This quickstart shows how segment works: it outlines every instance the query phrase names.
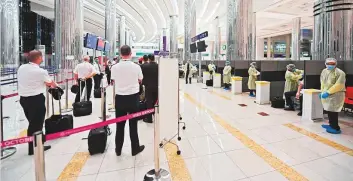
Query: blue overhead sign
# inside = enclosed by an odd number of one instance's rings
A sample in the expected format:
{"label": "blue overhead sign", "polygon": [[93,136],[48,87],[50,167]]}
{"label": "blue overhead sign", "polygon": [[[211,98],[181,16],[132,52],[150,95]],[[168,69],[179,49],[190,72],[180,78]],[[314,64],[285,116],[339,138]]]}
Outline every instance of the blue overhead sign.
{"label": "blue overhead sign", "polygon": [[194,42],[198,40],[200,40],[204,38],[208,37],[208,31],[206,31],[192,38],[191,39],[192,42]]}

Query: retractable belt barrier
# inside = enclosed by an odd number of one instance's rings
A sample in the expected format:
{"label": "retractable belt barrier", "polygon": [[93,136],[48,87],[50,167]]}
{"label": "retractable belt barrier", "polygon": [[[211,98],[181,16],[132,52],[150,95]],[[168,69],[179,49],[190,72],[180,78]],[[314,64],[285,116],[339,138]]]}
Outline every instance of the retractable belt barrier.
{"label": "retractable belt barrier", "polygon": [[[153,109],[148,109],[143,111],[116,118],[108,120],[104,122],[101,122],[88,125],[79,127],[72,129],[64,131],[46,135],[45,138],[46,141],[52,140],[71,135],[101,127],[116,123],[143,116],[149,114],[153,113],[156,111]],[[3,148],[25,143],[32,142],[33,140],[33,136],[27,136],[29,137],[24,137],[13,139],[7,140],[0,143],[0,148]]]}

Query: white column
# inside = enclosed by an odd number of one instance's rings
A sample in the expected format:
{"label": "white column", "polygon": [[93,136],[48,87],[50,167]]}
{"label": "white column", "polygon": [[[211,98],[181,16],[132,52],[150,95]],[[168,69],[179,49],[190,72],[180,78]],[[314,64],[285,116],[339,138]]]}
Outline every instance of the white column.
{"label": "white column", "polygon": [[170,23],[169,27],[170,31],[169,42],[170,48],[171,58],[177,57],[178,49],[177,33],[178,29],[177,19],[178,19],[177,15],[171,15],[170,18]]}
{"label": "white column", "polygon": [[256,41],[256,60],[263,60],[264,58],[264,38],[257,38]]}
{"label": "white column", "polygon": [[294,17],[292,24],[292,60],[300,60],[300,52],[301,34],[301,18],[299,17],[295,18]]}
{"label": "white column", "polygon": [[290,59],[291,49],[291,35],[290,34],[286,36],[286,59]]}
{"label": "white column", "polygon": [[126,35],[125,42],[126,40],[126,45],[131,46],[130,43],[130,29],[126,29]]}
{"label": "white column", "polygon": [[267,40],[267,59],[271,59],[272,58],[271,55],[272,41],[271,37],[268,37]]}
{"label": "white column", "polygon": [[106,0],[105,5],[105,36],[106,40],[110,43],[111,47],[109,52],[106,52],[107,54],[108,59],[113,60],[114,56],[115,58],[116,50],[116,36],[117,32],[116,15],[116,0]]}
{"label": "white column", "polygon": [[126,45],[126,18],[125,16],[121,16],[120,23],[120,46]]}

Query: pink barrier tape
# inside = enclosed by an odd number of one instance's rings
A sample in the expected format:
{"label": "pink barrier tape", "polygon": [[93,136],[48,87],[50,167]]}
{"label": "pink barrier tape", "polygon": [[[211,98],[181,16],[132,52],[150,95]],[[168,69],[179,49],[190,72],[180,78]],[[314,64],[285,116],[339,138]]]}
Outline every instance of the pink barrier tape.
{"label": "pink barrier tape", "polygon": [[[149,114],[154,113],[154,109],[149,109],[147,110],[131,114],[117,118],[112,119],[102,122],[92,124],[64,131],[46,135],[46,139],[47,141],[56,139],[74,134],[75,134],[86,131],[116,123],[143,116]],[[24,137],[13,139],[7,140],[0,143],[0,148],[3,148],[25,143],[32,142],[33,140],[33,136],[28,136],[30,137]]]}
{"label": "pink barrier tape", "polygon": [[3,96],[3,99],[9,98],[13,97],[18,96],[18,93],[15,93],[11,94]]}

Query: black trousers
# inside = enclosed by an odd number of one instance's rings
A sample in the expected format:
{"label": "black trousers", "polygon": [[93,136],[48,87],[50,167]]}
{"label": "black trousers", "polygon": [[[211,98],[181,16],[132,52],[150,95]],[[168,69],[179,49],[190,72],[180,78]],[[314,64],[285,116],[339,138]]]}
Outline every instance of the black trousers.
{"label": "black trousers", "polygon": [[[250,95],[254,95],[256,94],[256,91],[257,90],[250,90]],[[255,94],[254,94],[254,93],[255,93]]]}
{"label": "black trousers", "polygon": [[93,77],[94,81],[94,89],[99,89],[100,87],[101,82],[103,74],[97,74]]}
{"label": "black trousers", "polygon": [[303,108],[303,95],[300,95],[299,102],[300,100],[300,112],[302,112]]}
{"label": "black trousers", "polygon": [[[154,88],[146,87],[145,92],[146,101],[147,109],[149,109],[154,108],[155,104],[158,99],[158,88],[156,87]],[[147,116],[147,121],[151,122],[153,120],[152,118],[153,114],[151,114]]]}
{"label": "black trousers", "polygon": [[91,100],[90,99],[92,88],[92,80],[91,78],[89,79],[85,80],[87,81],[83,81],[79,80],[78,83],[78,84],[81,88],[81,92],[80,90],[76,95],[75,100],[75,102],[80,102],[81,94],[79,93],[84,91],[83,90],[85,87],[87,83],[87,101]]}
{"label": "black trousers", "polygon": [[[20,97],[20,103],[24,111],[26,117],[29,123],[27,131],[27,136],[32,136],[33,134],[34,133],[38,131],[42,131],[46,112],[45,101],[45,97],[43,94],[39,94],[39,95],[27,97]],[[33,154],[33,142],[29,142],[31,143],[28,143],[28,152]]]}
{"label": "black trousers", "polygon": [[340,130],[340,127],[338,123],[338,117],[339,113],[338,112],[334,112],[326,111],[328,115],[329,121],[329,123],[330,127],[336,130]]}
{"label": "black trousers", "polygon": [[231,84],[225,83],[224,86],[227,90],[228,89],[231,87]]}
{"label": "black trousers", "polygon": [[[115,97],[115,101],[116,117],[120,117],[129,114],[134,113],[139,111],[139,97],[138,93],[133,95],[116,95]],[[134,118],[136,119],[131,119],[127,122],[129,122],[129,127],[131,144],[131,148],[132,152],[137,152],[140,146],[138,134],[138,119]],[[124,137],[125,123],[128,121],[124,121],[116,124],[116,134],[115,138],[116,152],[121,152],[123,145],[124,141]]]}
{"label": "black trousers", "polygon": [[291,92],[286,92],[284,93],[286,101],[286,103],[290,108],[294,108],[294,103],[292,99],[293,95],[295,98],[297,91],[289,91]]}
{"label": "black trousers", "polygon": [[110,71],[106,73],[107,81],[109,86],[111,83],[111,72]]}
{"label": "black trousers", "polygon": [[185,76],[186,84],[188,84],[188,81],[191,85],[191,78],[189,78],[190,71],[186,71]]}

